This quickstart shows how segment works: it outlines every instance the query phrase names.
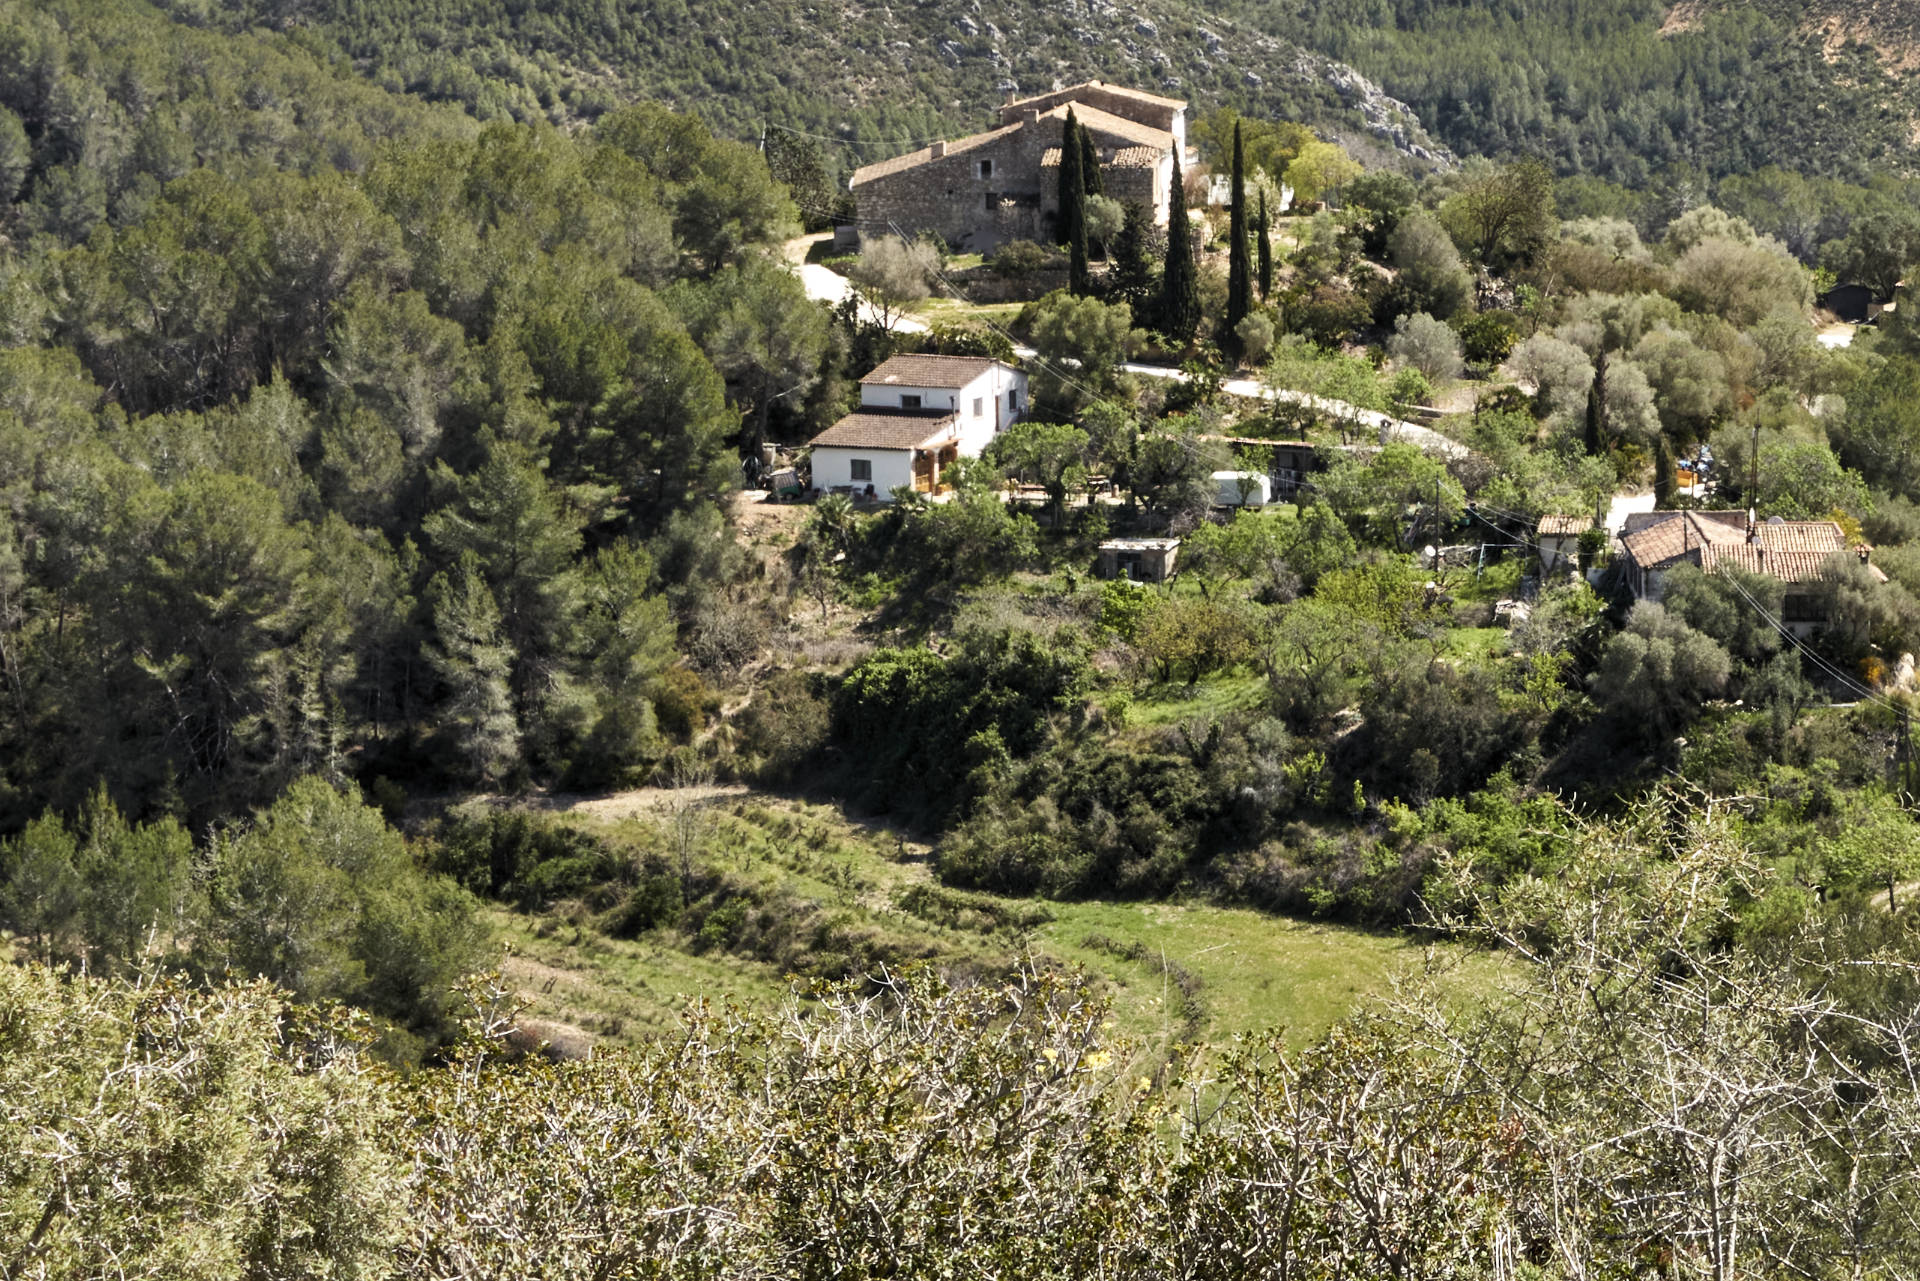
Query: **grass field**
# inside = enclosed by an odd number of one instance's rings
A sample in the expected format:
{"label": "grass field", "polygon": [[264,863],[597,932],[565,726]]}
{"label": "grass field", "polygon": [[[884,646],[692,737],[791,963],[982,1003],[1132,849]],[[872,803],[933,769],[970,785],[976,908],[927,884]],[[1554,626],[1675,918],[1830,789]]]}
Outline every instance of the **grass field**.
{"label": "grass field", "polygon": [[[926,849],[880,827],[849,820],[835,809],[792,798],[730,790],[700,808],[703,857],[804,923],[815,939],[887,939],[940,965],[983,975],[1002,970],[1021,954],[1082,968],[1112,1001],[1115,1026],[1152,1056],[1189,1039],[1220,1049],[1239,1038],[1281,1028],[1295,1045],[1317,1037],[1363,1001],[1388,993],[1396,975],[1419,967],[1424,949],[1410,938],[1197,903],[1048,902],[942,890],[933,883]],[[606,937],[564,905],[537,916],[498,910],[491,915],[509,981],[535,1004],[529,1016],[552,1037],[628,1042],[670,1030],[689,999],[730,1000],[755,1008],[783,999],[799,980],[787,967],[709,945],[689,932],[662,928],[631,942]],[[665,839],[667,793],[653,793],[628,806],[582,808],[568,817],[637,848]],[[1472,962],[1449,982],[1467,990],[1492,981],[1490,964]]]}

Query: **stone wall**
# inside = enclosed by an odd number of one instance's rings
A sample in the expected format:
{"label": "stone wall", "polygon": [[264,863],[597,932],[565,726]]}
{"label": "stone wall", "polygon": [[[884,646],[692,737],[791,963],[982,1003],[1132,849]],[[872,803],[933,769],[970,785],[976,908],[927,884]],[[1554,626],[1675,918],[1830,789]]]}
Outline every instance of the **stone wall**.
{"label": "stone wall", "polygon": [[[935,157],[908,168],[870,180],[853,190],[864,235],[885,235],[896,225],[910,236],[928,231],[939,235],[958,250],[984,252],[1011,239],[1041,240],[1054,202],[1052,193],[1043,192],[1041,157],[1048,146],[1059,146],[1059,130],[1027,126],[981,145]],[[991,162],[991,173],[982,177],[981,162]]]}
{"label": "stone wall", "polygon": [[[938,155],[907,168],[866,181],[854,189],[863,236],[885,236],[896,226],[910,237],[931,231],[959,251],[987,252],[1013,239],[1050,243],[1058,210],[1056,167],[1042,163],[1047,152],[1060,146],[1063,121],[1038,117],[983,144]],[[1123,201],[1138,201],[1154,212],[1158,222],[1165,223],[1172,162],[1164,160],[1158,169],[1108,165],[1101,170],[1107,194]],[[1135,145],[1130,140],[1092,130],[1096,147],[1108,153]],[[991,174],[981,176],[981,162],[991,162]]]}

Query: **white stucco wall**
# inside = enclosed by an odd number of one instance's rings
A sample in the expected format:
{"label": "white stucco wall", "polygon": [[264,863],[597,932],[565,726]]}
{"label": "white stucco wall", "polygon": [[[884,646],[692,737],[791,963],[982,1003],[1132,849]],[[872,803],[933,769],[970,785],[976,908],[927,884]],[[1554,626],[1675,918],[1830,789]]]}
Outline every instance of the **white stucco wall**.
{"label": "white stucco wall", "polygon": [[[912,450],[857,449],[835,446],[817,446],[811,451],[813,486],[825,492],[837,486],[851,486],[857,493],[871,482],[877,497],[884,499],[894,487],[912,484]],[[872,463],[872,481],[854,481],[851,472],[851,462],[856,459],[866,459]]]}
{"label": "white stucco wall", "polygon": [[[1025,372],[995,363],[962,389],[918,387],[896,384],[863,384],[861,393],[863,406],[903,408],[903,397],[919,396],[922,409],[952,410],[959,416],[957,425],[961,457],[978,457],[998,433],[1025,415],[1028,409],[1028,381]],[[1010,408],[1009,393],[1013,394],[1017,408]]]}

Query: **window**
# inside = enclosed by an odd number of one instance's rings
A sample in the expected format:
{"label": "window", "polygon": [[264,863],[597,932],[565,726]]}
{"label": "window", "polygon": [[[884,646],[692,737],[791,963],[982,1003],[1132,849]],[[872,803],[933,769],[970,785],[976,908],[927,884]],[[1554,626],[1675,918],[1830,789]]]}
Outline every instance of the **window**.
{"label": "window", "polygon": [[901,407],[907,409],[919,409],[922,405],[922,397],[917,394],[903,394],[900,399]]}
{"label": "window", "polygon": [[1822,599],[1818,596],[1806,594],[1787,594],[1783,597],[1782,614],[1784,621],[1791,623],[1823,623],[1827,621]]}
{"label": "window", "polygon": [[872,482],[872,467],[871,460],[865,459],[851,459],[850,464],[850,478],[856,482]]}
{"label": "window", "polygon": [[993,175],[993,162],[990,158],[978,161],[977,170],[977,176],[981,179],[990,179]]}
{"label": "window", "polygon": [[976,397],[973,401],[972,413],[974,417],[980,417],[984,415],[984,398]]}
{"label": "window", "polygon": [[1017,389],[1008,391],[1008,408],[1011,413],[1018,413],[1018,394]]}
{"label": "window", "polygon": [[985,194],[984,201],[984,209],[988,212],[994,212],[998,204],[998,198],[997,193],[990,191]]}

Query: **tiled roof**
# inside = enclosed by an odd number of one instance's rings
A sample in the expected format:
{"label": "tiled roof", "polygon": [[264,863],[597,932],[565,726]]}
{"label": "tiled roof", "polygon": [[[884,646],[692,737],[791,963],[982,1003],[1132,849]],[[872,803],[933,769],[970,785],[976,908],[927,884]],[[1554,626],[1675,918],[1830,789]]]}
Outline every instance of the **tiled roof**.
{"label": "tiled roof", "polygon": [[1169,149],[1150,146],[1136,146],[1118,150],[1109,165],[1116,168],[1156,168]]}
{"label": "tiled roof", "polygon": [[1116,135],[1137,145],[1169,150],[1172,145],[1172,134],[1168,131],[1120,117],[1085,104],[1075,103],[1061,105],[1042,115],[1041,119],[1064,119],[1070,108],[1074,113],[1078,124],[1100,134]]}
{"label": "tiled roof", "polygon": [[901,410],[862,409],[844,417],[809,442],[810,447],[830,446],[882,450],[909,450],[928,446],[951,435],[956,417],[951,411],[939,412]]}
{"label": "tiled roof", "polygon": [[1822,564],[1833,554],[1847,550],[1843,530],[1833,521],[1762,521],[1755,525],[1753,542],[1748,540],[1744,512],[1653,512],[1629,521],[1621,542],[1628,556],[1644,569],[1659,568],[1683,559],[1694,561],[1709,572],[1723,565],[1792,582],[1811,581],[1819,577]]}
{"label": "tiled roof", "polygon": [[863,385],[874,384],[913,387],[963,388],[999,363],[992,358],[919,354],[904,354],[891,357],[860,380]]}
{"label": "tiled roof", "polygon": [[[1096,133],[1123,139],[1131,145],[1120,150],[1114,163],[1127,167],[1137,167],[1141,162],[1131,157],[1142,148],[1153,150],[1152,163],[1172,148],[1173,140],[1170,132],[1132,121],[1084,104],[1073,103],[1060,105],[1040,115],[1041,122],[1063,121],[1070,107],[1074,110],[1077,123],[1090,128]],[[857,186],[1001,140],[1026,127],[1025,122],[1016,122],[997,129],[946,142],[942,156],[936,157],[931,146],[858,168],[852,176],[849,186]],[[1042,161],[1058,166],[1058,145],[1050,150],[1051,159]]]}
{"label": "tiled roof", "polygon": [[1594,522],[1590,517],[1562,515],[1544,515],[1539,519],[1538,532],[1539,536],[1578,536],[1594,526]]}
{"label": "tiled roof", "polygon": [[1824,575],[1824,568],[1835,551],[1775,550],[1743,543],[1735,546],[1711,546],[1701,550],[1701,568],[1709,573],[1724,566],[1755,574],[1761,574],[1789,583],[1818,582]]}
{"label": "tiled roof", "polygon": [[[1132,146],[1116,149],[1112,159],[1102,162],[1102,169],[1155,168],[1168,153],[1171,147],[1141,146]],[[1046,148],[1042,155],[1041,164],[1043,169],[1057,168],[1061,160],[1061,149],[1057,146]]]}
{"label": "tiled roof", "polygon": [[[918,166],[934,159],[931,147],[924,147],[916,151],[861,167],[854,172],[849,185],[855,186]],[[944,156],[949,156],[975,148],[1007,136],[1022,128],[1022,124],[1016,123],[993,130],[946,142]]]}
{"label": "tiled roof", "polygon": [[1185,100],[1171,99],[1116,85],[1106,84],[1095,80],[1080,83],[1063,89],[1010,101],[1004,105],[1003,110],[1016,109],[1023,106],[1056,98],[1061,94],[1070,95],[1079,90],[1095,89],[1114,95],[1150,105],[1174,109],[1184,108],[1187,104]]}
{"label": "tiled roof", "polygon": [[1668,510],[1628,513],[1621,536],[1631,535],[1645,529],[1689,514],[1694,520],[1732,527],[1743,542],[1747,516],[1742,511],[1701,511],[1686,513]]}

